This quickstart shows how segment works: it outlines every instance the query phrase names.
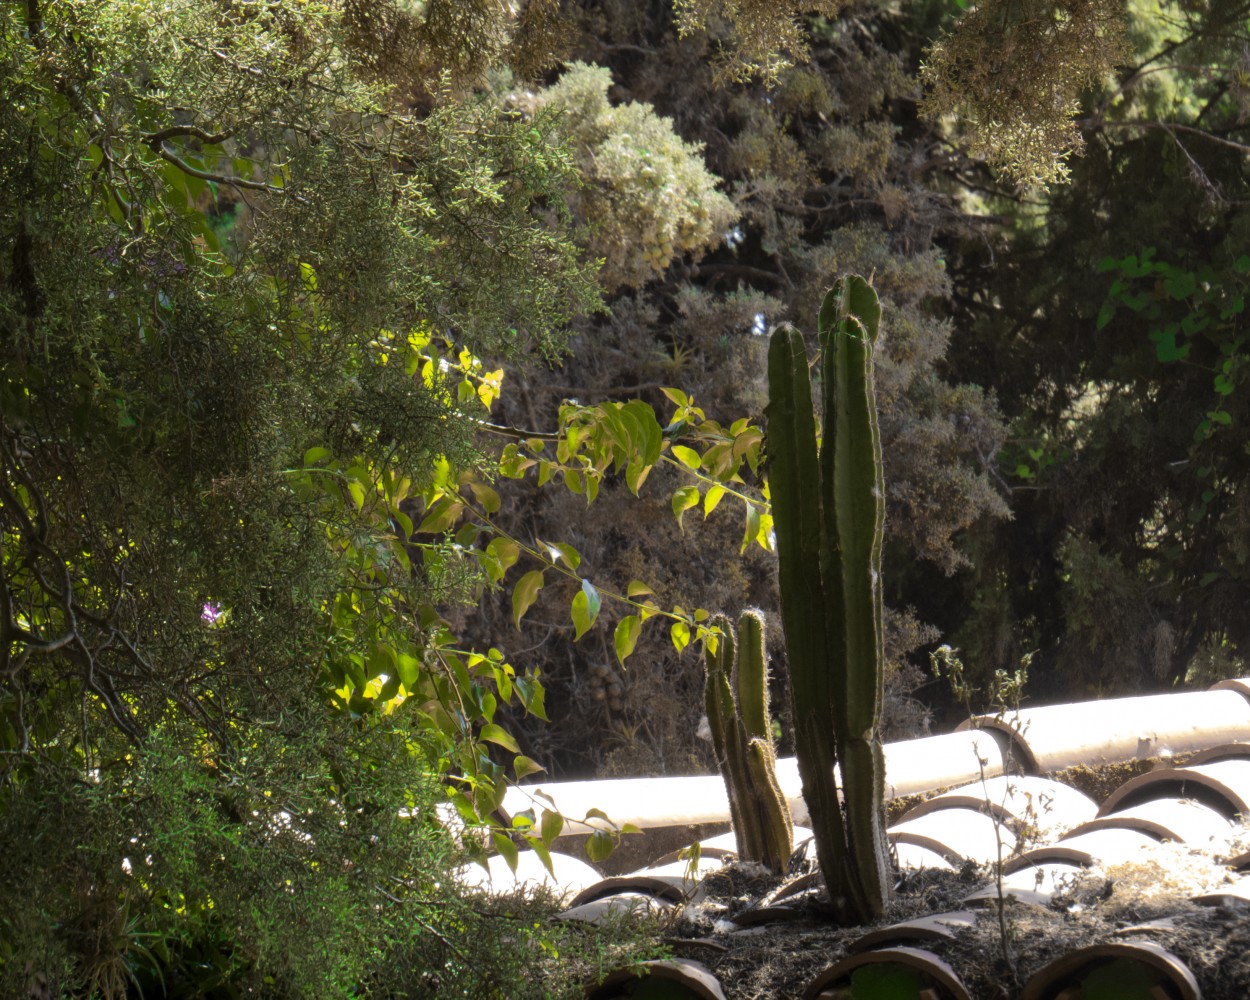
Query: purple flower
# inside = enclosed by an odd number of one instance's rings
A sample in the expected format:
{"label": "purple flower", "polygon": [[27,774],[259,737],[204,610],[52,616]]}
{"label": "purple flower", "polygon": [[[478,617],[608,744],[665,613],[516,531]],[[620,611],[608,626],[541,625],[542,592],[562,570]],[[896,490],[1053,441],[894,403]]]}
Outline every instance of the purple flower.
{"label": "purple flower", "polygon": [[209,624],[215,624],[223,614],[222,609],[217,605],[211,602],[205,602],[202,608],[201,619]]}

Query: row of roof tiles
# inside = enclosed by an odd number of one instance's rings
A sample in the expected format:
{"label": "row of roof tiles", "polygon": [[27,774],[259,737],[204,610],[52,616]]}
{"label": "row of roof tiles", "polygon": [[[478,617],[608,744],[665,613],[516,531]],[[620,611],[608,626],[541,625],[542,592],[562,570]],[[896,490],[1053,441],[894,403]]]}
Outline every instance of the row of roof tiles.
{"label": "row of roof tiles", "polygon": [[[871,966],[901,970],[914,977],[916,1000],[973,1000],[958,973],[943,957],[943,947],[976,922],[978,910],[1006,896],[1026,905],[1048,908],[1085,870],[1153,861],[1151,851],[1164,841],[1182,845],[1221,866],[1219,883],[1196,887],[1192,902],[1208,906],[1250,906],[1250,859],[1241,818],[1250,816],[1250,678],[1222,682],[1209,691],[1099,701],[1029,709],[975,720],[955,733],[887,746],[887,795],[891,798],[957,786],[914,804],[888,830],[900,869],[955,869],[969,862],[997,866],[999,880],[964,897],[958,909],[869,930],[852,943],[848,954],[810,981],[803,996],[815,1000],[849,997],[859,970]],[[664,909],[699,901],[699,878],[718,868],[735,847],[732,833],[701,842],[696,862],[670,855],[631,875],[604,879],[592,866],[566,855],[554,854],[554,878],[524,853],[515,875],[496,859],[489,877],[501,890],[529,880],[552,882],[568,899],[565,919],[598,920],[623,908]],[[1143,1000],[1198,1000],[1202,988],[1185,962],[1152,940],[1149,924],[1128,935],[1068,952],[1031,974],[1020,1000],[1094,1000],[1098,977],[1112,969],[1119,989],[1135,976]],[[514,793],[513,809],[539,791],[568,815],[576,815],[582,801],[643,828],[727,820],[728,810],[720,777],[564,783]],[[1093,766],[1156,759],[1155,769],[1126,781],[1101,803],[1043,774],[1078,765]],[[690,997],[723,1000],[725,993],[708,970],[685,959],[648,964],[649,973]],[[736,927],[792,917],[801,894],[814,892],[816,876],[789,882],[780,892],[732,918]],[[630,996],[639,982],[636,969],[621,970],[587,993],[594,1000]],[[800,823],[806,818],[792,761],[782,761],[779,777]],[[650,789],[644,799],[632,800],[637,781]],[[1183,766],[1168,766],[1169,758],[1183,756]],[[796,847],[809,835],[799,826]]]}

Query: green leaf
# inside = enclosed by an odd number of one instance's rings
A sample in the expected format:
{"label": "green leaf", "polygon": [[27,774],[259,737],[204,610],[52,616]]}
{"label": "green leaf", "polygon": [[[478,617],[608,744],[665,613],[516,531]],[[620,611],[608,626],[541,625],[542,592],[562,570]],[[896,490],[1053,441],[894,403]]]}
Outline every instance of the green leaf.
{"label": "green leaf", "polygon": [[1110,300],[1106,300],[1101,307],[1096,322],[1096,330],[1100,331],[1105,328],[1114,317],[1116,312],[1116,304]]}
{"label": "green leaf", "polygon": [[321,447],[311,447],[305,453],[303,459],[303,466],[309,468],[317,466],[333,457],[333,453],[329,448]]}
{"label": "green leaf", "polygon": [[514,737],[497,724],[490,723],[483,726],[479,735],[480,739],[503,747],[515,753],[520,753],[519,747]]}
{"label": "green leaf", "polygon": [[1193,272],[1178,272],[1164,280],[1164,288],[1174,300],[1180,300],[1189,297],[1195,290],[1197,286],[1197,280]]}
{"label": "green leaf", "polygon": [[544,844],[551,844],[562,834],[565,824],[565,817],[557,811],[544,809],[541,824],[541,836]]}
{"label": "green leaf", "polygon": [[490,487],[482,483],[471,481],[469,487],[477,501],[488,514],[494,514],[500,509],[501,501],[498,493]]}
{"label": "green leaf", "polygon": [[519,629],[521,619],[534,602],[545,581],[543,571],[533,570],[524,574],[514,587],[512,597],[512,607],[515,626]]}
{"label": "green leaf", "polygon": [[1152,331],[1149,338],[1155,342],[1157,360],[1161,362],[1170,362],[1186,358],[1190,352],[1190,345],[1177,346],[1177,330]]}
{"label": "green leaf", "polygon": [[546,769],[529,757],[519,753],[513,760],[513,767],[516,778],[519,781],[533,774],[541,772]]}
{"label": "green leaf", "polygon": [[589,835],[585,844],[586,856],[593,862],[600,862],[606,859],[612,852],[615,846],[615,841],[612,835],[605,831],[596,831]]}
{"label": "green leaf", "polygon": [[347,481],[346,486],[356,506],[357,510],[362,510],[365,502],[365,488],[357,481],[353,479]]}
{"label": "green leaf", "polygon": [[492,840],[500,856],[504,858],[510,870],[515,874],[517,867],[519,856],[517,847],[508,835],[497,831],[492,833]]}
{"label": "green leaf", "polygon": [[542,720],[547,722],[547,716],[545,710],[545,690],[535,674],[527,674],[526,676],[517,678],[514,683],[520,702],[527,712]]}
{"label": "green leaf", "polygon": [[594,623],[598,616],[601,605],[601,598],[596,588],[587,580],[583,579],[581,583],[581,590],[574,596],[571,607],[571,615],[575,628],[575,641],[579,640]]}
{"label": "green leaf", "polygon": [[626,615],[618,622],[614,634],[614,643],[616,655],[619,663],[623,666],[627,657],[633,653],[640,635],[642,624],[641,619],[636,615]]}
{"label": "green leaf", "polygon": [[740,460],[745,456],[749,456],[753,449],[757,451],[763,440],[763,433],[759,427],[749,427],[735,436],[731,451],[734,460]]}
{"label": "green leaf", "polygon": [[520,549],[519,544],[509,538],[494,538],[486,547],[486,551],[497,561],[501,571],[501,576],[519,559]]}
{"label": "green leaf", "polygon": [[551,543],[553,547],[569,568],[575,571],[580,567],[581,561],[581,557],[577,550],[570,544],[561,542]]}
{"label": "green leaf", "polygon": [[463,821],[472,826],[476,826],[481,823],[482,818],[479,814],[473,801],[460,791],[452,789],[448,793],[450,799],[455,807],[458,814]]}
{"label": "green leaf", "polygon": [[375,642],[370,644],[366,661],[366,679],[371,680],[383,674],[390,676],[396,672],[396,654],[394,648],[386,643]]}
{"label": "green leaf", "polygon": [[680,528],[682,525],[682,516],[685,511],[697,505],[700,499],[700,494],[697,486],[686,486],[678,489],[674,494],[672,500],[672,509]]}
{"label": "green leaf", "polygon": [[421,674],[422,664],[417,658],[407,653],[399,652],[396,658],[396,672],[401,683],[410,693],[415,691]]}
{"label": "green leaf", "polygon": [[553,864],[549,850],[546,844],[540,839],[531,835],[525,834],[524,840],[539,858],[547,872],[554,877],[554,871]]}
{"label": "green leaf", "polygon": [[[448,530],[459,518],[463,512],[463,504],[455,501],[448,497],[442,497],[433,504],[427,512],[425,517],[416,529],[417,533],[427,533],[440,534]],[[353,484],[349,482],[349,488]]]}
{"label": "green leaf", "polygon": [[633,444],[638,453],[641,464],[645,467],[650,467],[659,460],[663,442],[663,434],[652,407],[640,400],[631,400],[624,405],[624,411],[632,417],[641,432],[640,436],[633,439]]}
{"label": "green leaf", "polygon": [[761,517],[758,509],[753,503],[745,503],[745,526],[743,540],[740,550],[740,554],[745,552],[750,545],[758,539],[761,531]]}

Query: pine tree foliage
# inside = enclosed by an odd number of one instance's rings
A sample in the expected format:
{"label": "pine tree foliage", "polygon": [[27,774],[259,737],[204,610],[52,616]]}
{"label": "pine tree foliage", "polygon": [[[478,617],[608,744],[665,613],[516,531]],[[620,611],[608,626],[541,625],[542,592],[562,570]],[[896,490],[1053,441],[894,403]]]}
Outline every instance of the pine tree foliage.
{"label": "pine tree foliage", "polygon": [[1074,120],[1082,91],[1103,81],[1126,52],[1123,2],[1115,0],[989,0],[977,3],[961,17],[954,30],[930,49],[920,76],[928,88],[922,110],[930,117],[952,115],[971,132],[970,150],[1017,183],[1034,189],[1068,177],[1067,159],[1083,151],[1083,137]]}

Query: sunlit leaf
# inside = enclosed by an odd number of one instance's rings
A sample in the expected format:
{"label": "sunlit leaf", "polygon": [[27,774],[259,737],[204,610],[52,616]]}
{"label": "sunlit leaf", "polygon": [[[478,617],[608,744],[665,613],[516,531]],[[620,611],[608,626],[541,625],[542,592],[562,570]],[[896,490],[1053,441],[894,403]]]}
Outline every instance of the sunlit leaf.
{"label": "sunlit leaf", "polygon": [[701,458],[695,450],[687,446],[681,445],[673,445],[671,449],[672,455],[688,468],[695,471],[701,467]]}
{"label": "sunlit leaf", "polygon": [[519,858],[518,850],[515,844],[507,834],[497,831],[492,833],[492,840],[499,855],[504,858],[510,870],[515,874]]}
{"label": "sunlit leaf", "polygon": [[588,581],[583,578],[580,591],[574,596],[571,606],[571,615],[575,630],[575,641],[581,638],[594,623],[598,616],[601,605],[601,598],[596,588]]}
{"label": "sunlit leaf", "polygon": [[596,831],[589,835],[585,843],[586,856],[593,862],[600,862],[609,857],[615,846],[615,840],[611,834],[605,831]]}
{"label": "sunlit leaf", "polygon": [[699,504],[700,494],[697,486],[685,486],[675,491],[672,500],[672,510],[681,528],[683,512]]}
{"label": "sunlit leaf", "polygon": [[540,839],[526,833],[524,840],[533,851],[539,858],[543,865],[546,871],[554,877],[554,871],[553,864],[549,850],[546,844]]}
{"label": "sunlit leaf", "polygon": [[566,822],[564,816],[556,810],[544,810],[541,822],[541,834],[543,842],[549,845],[556,840],[562,833]]}
{"label": "sunlit leaf", "polygon": [[460,518],[464,509],[463,504],[455,501],[448,497],[442,497],[433,504],[416,530],[417,533],[427,533],[440,534],[446,531]]}
{"label": "sunlit leaf", "polygon": [[482,727],[479,737],[480,739],[503,747],[515,753],[519,753],[520,749],[514,737],[497,724],[490,723]]}
{"label": "sunlit leaf", "polygon": [[684,621],[677,621],[671,627],[670,631],[672,644],[678,653],[682,652],[690,642],[691,634],[689,625]]}
{"label": "sunlit leaf", "polygon": [[704,515],[705,518],[713,512],[725,494],[725,488],[718,484],[709,487],[704,497],[703,505]]}

